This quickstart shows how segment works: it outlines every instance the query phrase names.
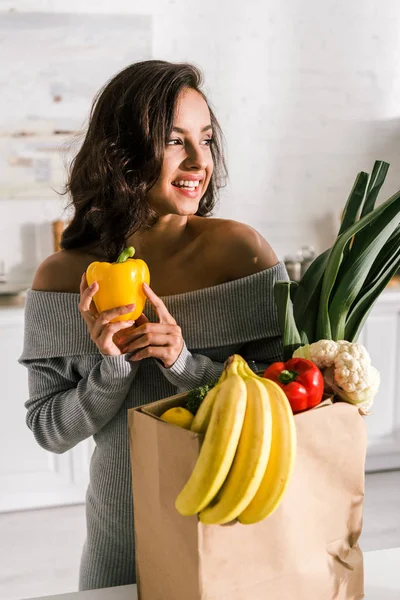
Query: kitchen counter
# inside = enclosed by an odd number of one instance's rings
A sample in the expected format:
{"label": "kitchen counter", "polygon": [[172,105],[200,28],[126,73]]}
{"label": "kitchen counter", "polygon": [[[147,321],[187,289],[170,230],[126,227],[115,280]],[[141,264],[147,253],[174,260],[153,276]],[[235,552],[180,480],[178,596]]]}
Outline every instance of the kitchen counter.
{"label": "kitchen counter", "polygon": [[[400,600],[400,548],[366,552],[364,552],[365,588],[365,600]],[[101,590],[97,590],[52,596],[47,596],[30,600],[138,600],[136,585],[128,585]],[[276,599],[271,598],[271,600],[280,600]]]}
{"label": "kitchen counter", "polygon": [[25,303],[26,290],[31,286],[27,283],[17,283],[13,282],[9,283],[0,282],[0,315],[6,316],[17,308],[19,315],[24,307]]}
{"label": "kitchen counter", "polygon": [[0,309],[19,308],[23,308],[25,304],[25,293],[17,294],[0,294]]}
{"label": "kitchen counter", "polygon": [[22,281],[16,282],[12,281],[6,282],[0,281],[0,297],[5,296],[11,297],[13,296],[17,296],[20,294],[25,294],[26,290],[30,288],[32,279],[28,281]]}
{"label": "kitchen counter", "polygon": [[23,318],[25,302],[25,292],[17,294],[13,293],[13,294],[0,293],[0,326],[8,326],[13,323],[23,325]]}

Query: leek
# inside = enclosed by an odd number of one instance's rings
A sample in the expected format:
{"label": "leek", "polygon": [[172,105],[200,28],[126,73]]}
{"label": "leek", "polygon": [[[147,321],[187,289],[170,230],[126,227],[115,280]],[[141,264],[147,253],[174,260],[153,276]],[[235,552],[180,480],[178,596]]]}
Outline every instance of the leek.
{"label": "leek", "polygon": [[297,286],[284,282],[276,282],[275,295],[282,332],[285,357],[292,356],[294,348],[324,339],[356,341],[368,314],[390,279],[400,268],[400,191],[378,206],[374,206],[390,165],[383,161],[375,161],[371,176],[364,172],[358,173],[344,208],[340,227],[334,245],[317,257],[309,267]]}
{"label": "leek", "polygon": [[291,293],[290,290],[294,282],[280,281],[282,282],[276,282],[274,289],[275,301],[278,308],[278,316],[281,330],[283,333],[283,355],[285,361],[292,357],[294,351],[303,344],[295,323],[292,307]]}

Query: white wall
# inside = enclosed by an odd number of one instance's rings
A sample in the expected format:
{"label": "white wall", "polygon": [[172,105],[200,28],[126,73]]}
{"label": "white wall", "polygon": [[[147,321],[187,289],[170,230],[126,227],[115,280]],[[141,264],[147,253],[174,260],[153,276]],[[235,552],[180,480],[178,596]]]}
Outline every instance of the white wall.
{"label": "white wall", "polygon": [[[202,67],[206,77],[206,87],[226,135],[230,183],[223,193],[218,214],[246,222],[260,230],[281,256],[293,252],[304,243],[313,243],[320,251],[330,244],[343,206],[358,170],[371,171],[374,159],[382,159],[392,163],[381,199],[400,189],[399,115],[400,111],[400,3],[396,0],[277,0],[201,0],[149,0],[145,3],[131,0],[99,0],[88,2],[77,0],[0,0],[0,11],[16,10],[21,11],[151,14],[154,20],[153,57],[174,61],[188,60]],[[38,257],[26,252],[29,243],[23,237],[30,224],[37,223],[46,236],[41,252],[52,251],[48,222],[61,215],[62,201],[17,200],[0,202],[0,259],[6,257],[10,268],[14,265],[13,278],[17,278],[24,268],[31,268]]]}

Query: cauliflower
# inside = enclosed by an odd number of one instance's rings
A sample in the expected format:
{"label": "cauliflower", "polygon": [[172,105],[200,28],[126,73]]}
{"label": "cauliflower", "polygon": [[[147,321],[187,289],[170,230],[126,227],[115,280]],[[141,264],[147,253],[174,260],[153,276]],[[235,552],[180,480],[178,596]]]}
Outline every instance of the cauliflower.
{"label": "cauliflower", "polygon": [[373,404],[373,400],[379,388],[380,382],[380,375],[378,370],[374,367],[371,364],[368,371],[368,377],[369,385],[362,391],[347,391],[338,385],[334,373],[334,368],[330,367],[324,371],[324,378],[326,382],[331,388],[334,393],[342,400],[355,405],[366,415]]}
{"label": "cauliflower", "polygon": [[334,379],[339,387],[350,393],[357,392],[362,392],[369,388],[370,384],[370,377],[369,373],[371,364],[371,361],[368,353],[364,346],[356,343],[352,343],[344,341],[338,341],[338,351],[333,363],[334,367]]}
{"label": "cauliflower", "polygon": [[337,342],[330,340],[321,340],[318,342],[298,348],[294,353],[293,356],[307,359],[313,362],[321,369],[332,365],[338,351],[338,346]]}
{"label": "cauliflower", "polygon": [[379,371],[371,365],[371,359],[365,347],[360,344],[346,341],[319,340],[320,341],[298,348],[292,356],[306,358],[314,362],[319,368],[323,369],[325,381],[339,398],[345,401],[355,404],[366,412],[371,407],[373,399],[377,392],[380,384],[380,378]]}

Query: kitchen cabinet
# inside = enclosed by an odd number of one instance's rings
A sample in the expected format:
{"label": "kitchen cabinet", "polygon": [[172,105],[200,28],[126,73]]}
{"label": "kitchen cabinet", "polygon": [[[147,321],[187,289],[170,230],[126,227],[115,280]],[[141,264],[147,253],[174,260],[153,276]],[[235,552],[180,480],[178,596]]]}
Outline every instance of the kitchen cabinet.
{"label": "kitchen cabinet", "polygon": [[400,387],[399,383],[400,361],[400,288],[388,288],[379,298],[368,318],[359,339],[367,348],[371,357],[372,364],[380,371],[381,379],[380,387],[371,410],[372,414],[366,417],[368,436],[368,449],[366,465],[366,471],[383,470],[400,468]]}
{"label": "kitchen cabinet", "polygon": [[0,425],[0,512],[80,503],[84,502],[89,473],[89,466],[93,445],[92,439],[86,440],[70,451],[60,455],[47,452],[38,445],[26,424],[24,403],[28,397],[27,370],[17,362],[22,350],[23,336],[23,298],[18,299],[11,303],[2,298],[0,305],[0,392],[1,419]]}
{"label": "kitchen cabinet", "polygon": [[[23,296],[8,302],[0,298],[0,373],[1,377],[0,466],[0,512],[71,504],[84,502],[89,473],[90,458],[94,447],[92,439],[86,440],[62,455],[55,455],[40,448],[26,424],[24,403],[28,396],[27,371],[16,361],[21,354],[23,339]],[[397,379],[400,368],[400,289],[388,289],[380,298],[367,320],[359,340],[369,349],[373,364],[378,368],[381,374],[381,385],[372,409],[373,414],[366,417],[368,433],[367,471],[400,468],[400,386]]]}

